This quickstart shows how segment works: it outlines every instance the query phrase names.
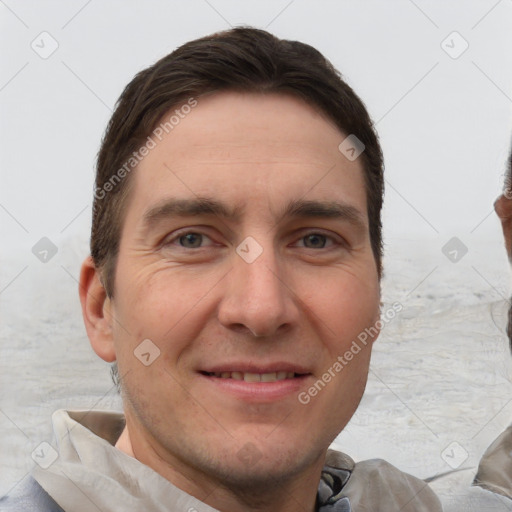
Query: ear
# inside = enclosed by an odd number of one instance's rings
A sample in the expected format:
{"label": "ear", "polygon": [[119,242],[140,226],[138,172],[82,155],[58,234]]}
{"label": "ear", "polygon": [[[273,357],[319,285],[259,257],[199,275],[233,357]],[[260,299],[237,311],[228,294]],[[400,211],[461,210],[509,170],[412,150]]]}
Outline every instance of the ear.
{"label": "ear", "polygon": [[509,258],[512,262],[512,198],[507,197],[506,195],[502,195],[497,200],[494,205],[496,212],[500,218],[505,239],[505,242]]}
{"label": "ear", "polygon": [[95,267],[92,257],[88,256],[84,261],[81,268],[79,290],[82,312],[86,330],[92,347],[96,354],[104,360],[108,362],[114,362],[116,358],[113,338],[112,319],[110,308],[112,300],[108,298],[104,287],[101,281],[100,271]]}

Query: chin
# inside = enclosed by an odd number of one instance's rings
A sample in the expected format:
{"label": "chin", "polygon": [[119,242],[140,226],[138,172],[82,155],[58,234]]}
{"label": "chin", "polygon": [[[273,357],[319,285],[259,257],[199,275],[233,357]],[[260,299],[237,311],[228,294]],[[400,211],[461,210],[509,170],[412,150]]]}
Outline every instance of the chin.
{"label": "chin", "polygon": [[324,450],[318,450],[314,453],[306,453],[297,451],[297,447],[281,452],[272,448],[266,453],[259,452],[254,444],[247,443],[243,448],[224,462],[223,467],[218,467],[215,471],[220,483],[232,489],[237,489],[240,493],[268,492],[272,489],[281,487],[288,481],[292,480],[300,473],[311,471],[312,467],[321,460],[320,468],[323,462]]}

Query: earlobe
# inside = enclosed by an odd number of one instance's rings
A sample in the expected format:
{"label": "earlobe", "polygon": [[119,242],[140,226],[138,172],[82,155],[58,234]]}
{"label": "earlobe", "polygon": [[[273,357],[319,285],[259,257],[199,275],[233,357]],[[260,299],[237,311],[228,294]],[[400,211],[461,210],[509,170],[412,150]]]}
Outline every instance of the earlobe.
{"label": "earlobe", "polygon": [[95,266],[92,259],[89,255],[82,264],[80,276],[79,291],[83,317],[86,330],[92,347],[96,354],[104,360],[108,362],[112,362],[116,360],[112,326],[112,317],[110,312],[111,300],[107,296],[105,289],[100,278],[100,272]]}

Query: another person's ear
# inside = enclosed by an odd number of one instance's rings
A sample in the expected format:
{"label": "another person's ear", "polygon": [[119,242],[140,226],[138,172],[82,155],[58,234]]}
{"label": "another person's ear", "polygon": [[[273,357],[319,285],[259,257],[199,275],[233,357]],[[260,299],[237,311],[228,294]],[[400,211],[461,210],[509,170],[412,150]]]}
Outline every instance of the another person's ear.
{"label": "another person's ear", "polygon": [[495,210],[501,220],[508,256],[512,261],[512,198],[507,197],[506,195],[503,195],[498,198],[494,204]]}
{"label": "another person's ear", "polygon": [[87,333],[92,347],[96,354],[104,360],[108,362],[112,362],[116,360],[115,350],[113,341],[112,318],[110,308],[111,302],[101,281],[100,271],[95,267],[92,257],[88,256],[84,261],[81,268],[79,288],[79,292],[84,322]]}

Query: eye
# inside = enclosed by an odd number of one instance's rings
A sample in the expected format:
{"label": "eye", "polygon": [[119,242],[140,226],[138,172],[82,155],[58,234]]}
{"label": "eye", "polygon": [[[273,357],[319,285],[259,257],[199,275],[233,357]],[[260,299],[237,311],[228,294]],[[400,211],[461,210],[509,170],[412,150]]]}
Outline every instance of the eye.
{"label": "eye", "polygon": [[181,246],[185,248],[197,248],[201,247],[203,240],[204,235],[199,233],[189,232],[178,237],[178,241]]}
{"label": "eye", "polygon": [[303,237],[302,240],[306,248],[319,249],[325,248],[329,238],[325,235],[317,233],[312,233]]}
{"label": "eye", "polygon": [[168,233],[166,237],[159,243],[157,250],[161,251],[161,255],[165,260],[170,261],[196,264],[210,262],[222,257],[226,253],[227,241],[220,232],[211,226],[203,225],[195,226],[186,226]]}
{"label": "eye", "polygon": [[349,247],[346,241],[338,234],[331,231],[326,232],[318,231],[304,230],[295,240],[291,246],[311,252],[312,251],[316,251],[324,253],[338,250],[347,250]]}
{"label": "eye", "polygon": [[208,236],[206,234],[194,231],[190,231],[182,230],[181,232],[177,232],[171,237],[167,238],[163,245],[164,247],[178,249],[199,249],[212,246],[214,243],[212,239]]}

